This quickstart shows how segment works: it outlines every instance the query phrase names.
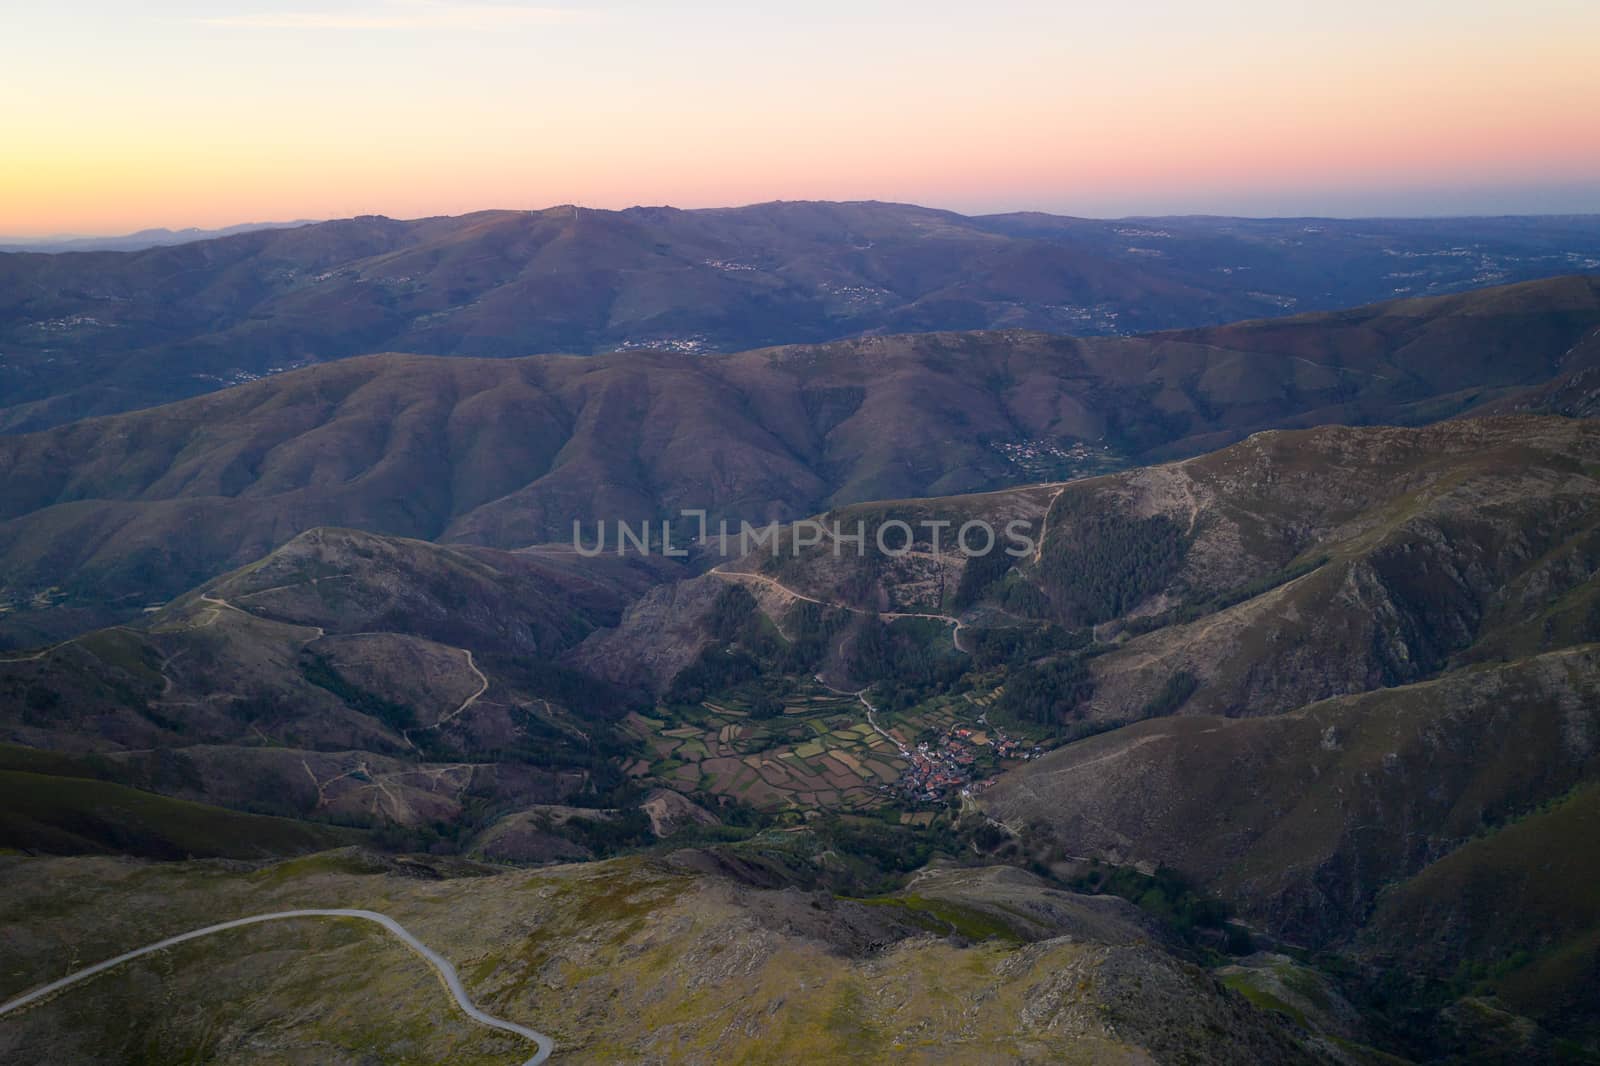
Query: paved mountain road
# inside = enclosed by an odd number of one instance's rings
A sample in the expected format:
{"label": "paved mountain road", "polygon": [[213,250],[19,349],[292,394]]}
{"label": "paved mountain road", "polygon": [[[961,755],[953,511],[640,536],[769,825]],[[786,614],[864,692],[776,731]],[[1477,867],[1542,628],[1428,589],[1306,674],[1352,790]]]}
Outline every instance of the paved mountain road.
{"label": "paved mountain road", "polygon": [[462,1011],[480,1024],[521,1036],[537,1045],[535,1053],[523,1066],[539,1066],[550,1057],[555,1044],[548,1036],[518,1024],[491,1016],[478,1008],[467,994],[454,967],[389,916],[374,911],[354,909],[299,909],[252,916],[216,924],[176,935],[83,969],[4,1003],[0,1003],[0,1018],[94,976],[133,960],[179,944],[228,930],[275,921],[303,918],[351,918],[376,923],[392,933],[429,964],[440,977]]}

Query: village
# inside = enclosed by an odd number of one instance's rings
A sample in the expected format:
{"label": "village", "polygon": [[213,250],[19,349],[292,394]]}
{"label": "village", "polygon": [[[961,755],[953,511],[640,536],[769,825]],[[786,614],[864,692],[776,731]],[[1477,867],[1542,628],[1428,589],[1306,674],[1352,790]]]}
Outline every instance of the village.
{"label": "village", "polygon": [[978,774],[982,748],[988,748],[994,758],[981,760],[991,768],[996,759],[1031,759],[1043,754],[1040,747],[1024,748],[1024,742],[1005,733],[1003,729],[987,725],[986,720],[980,720],[981,729],[956,724],[930,741],[922,741],[906,754],[910,764],[895,787],[908,798],[920,802],[941,802],[955,789],[963,796],[976,795],[988,788],[996,778],[992,775],[979,779]]}
{"label": "village", "polygon": [[1055,480],[1106,472],[1122,465],[1119,455],[1103,442],[1092,443],[1081,441],[1065,442],[1048,439],[1031,439],[1018,442],[992,442],[991,446],[1028,477],[1038,480]]}

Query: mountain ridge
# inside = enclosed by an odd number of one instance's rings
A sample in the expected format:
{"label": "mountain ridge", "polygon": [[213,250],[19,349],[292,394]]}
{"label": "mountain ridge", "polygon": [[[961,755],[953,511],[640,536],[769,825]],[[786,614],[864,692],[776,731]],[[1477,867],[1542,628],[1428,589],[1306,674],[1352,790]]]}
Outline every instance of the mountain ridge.
{"label": "mountain ridge", "polygon": [[549,351],[587,354],[654,347],[704,353],[906,332],[1026,328],[1063,334],[1122,335],[1462,289],[1600,267],[1600,216],[1589,219],[1339,221],[1174,219],[1151,223],[1058,218],[1047,226],[1006,216],[975,217],[900,204],[799,202],[689,211],[644,207],[615,212],[571,207],[399,220],[370,216],[124,253],[0,254],[0,431],[17,432],[182,398],[298,366],[384,350],[508,358]]}
{"label": "mountain ridge", "polygon": [[496,360],[394,354],[341,360],[154,409],[87,420],[32,434],[0,436],[0,558],[17,627],[38,595],[119,603],[125,614],[260,556],[313,525],[349,526],[386,534],[511,547],[571,539],[574,520],[660,520],[688,507],[733,520],[786,520],[850,502],[948,494],[1069,477],[1211,450],[1258,430],[1325,423],[1428,422],[1515,395],[1600,362],[1600,279],[1582,275],[1409,303],[1136,338],[1077,339],[1022,332],[877,337],[715,356],[645,353]]}

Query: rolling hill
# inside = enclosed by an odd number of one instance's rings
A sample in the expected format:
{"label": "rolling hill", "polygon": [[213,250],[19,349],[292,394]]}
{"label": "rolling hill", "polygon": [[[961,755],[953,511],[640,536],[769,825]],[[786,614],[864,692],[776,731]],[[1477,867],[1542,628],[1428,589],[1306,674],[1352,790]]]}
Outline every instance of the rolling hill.
{"label": "rolling hill", "polygon": [[[246,568],[225,576],[132,625],[92,632],[34,653],[0,658],[0,738],[16,750],[70,752],[77,764],[45,767],[59,778],[94,779],[93,789],[138,788],[176,799],[276,816],[430,832],[465,830],[491,814],[588,795],[591,807],[620,783],[615,725],[631,704],[625,695],[556,666],[554,658],[600,626],[616,623],[623,605],[674,570],[663,560],[575,560],[570,552],[514,553],[380,537],[351,530],[313,529]],[[19,823],[8,846],[33,846],[56,837]],[[24,759],[14,767],[36,793],[51,782],[31,782],[36,763]]]}
{"label": "rolling hill", "polygon": [[1035,333],[925,334],[768,349],[727,356],[645,354],[500,360],[380,354],[314,367],[170,405],[0,439],[0,568],[13,643],[84,627],[80,608],[116,608],[123,617],[266,553],[308,527],[331,524],[394,535],[511,548],[572,538],[573,521],[661,519],[691,507],[734,520],[786,519],[856,501],[960,492],[1075,475],[1208,450],[1262,429],[1328,423],[1419,423],[1506,399],[1592,365],[1600,355],[1600,281],[1562,278],[1473,293],[1187,333],[1078,340]]}
{"label": "rolling hill", "polygon": [[891,333],[1014,328],[1070,334],[1128,334],[1455,291],[1600,268],[1600,221],[1593,217],[1426,220],[1259,220],[1189,218],[1106,221],[1026,215],[973,218],[914,206],[870,203],[776,203],[717,210],[632,209],[618,213],[566,207],[402,221],[372,217],[253,232],[133,252],[0,253],[0,430],[17,432],[164,402],[300,366],[378,351],[497,357],[646,348],[711,353]]}
{"label": "rolling hill", "polygon": [[[763,547],[694,581],[652,591],[631,606],[621,628],[595,633],[580,652],[590,668],[631,683],[663,684],[706,637],[690,620],[716,610],[715,588],[740,582],[776,621],[799,599],[861,614],[960,619],[970,631],[962,650],[981,649],[986,633],[1046,628],[1077,634],[1088,684],[1082,700],[1049,708],[1052,722],[1071,731],[1098,730],[1173,711],[1236,717],[1279,714],[1325,698],[1418,681],[1458,667],[1517,659],[1600,639],[1593,612],[1600,506],[1600,439],[1595,421],[1522,416],[1453,420],[1415,429],[1334,427],[1259,433],[1234,446],[1185,461],[1055,484],[952,497],[862,503],[832,509],[818,519],[823,526],[866,530],[866,551],[830,539],[796,550],[786,534],[776,551]],[[999,532],[1015,523],[1035,547],[1018,559],[1001,550],[970,560],[952,544],[955,529],[974,519]],[[896,520],[917,530],[908,552],[898,558],[878,551],[876,530]],[[943,548],[935,552],[925,522],[944,522]],[[654,653],[650,671],[633,666],[642,647]],[[1173,678],[1185,679],[1180,699],[1170,693]]]}

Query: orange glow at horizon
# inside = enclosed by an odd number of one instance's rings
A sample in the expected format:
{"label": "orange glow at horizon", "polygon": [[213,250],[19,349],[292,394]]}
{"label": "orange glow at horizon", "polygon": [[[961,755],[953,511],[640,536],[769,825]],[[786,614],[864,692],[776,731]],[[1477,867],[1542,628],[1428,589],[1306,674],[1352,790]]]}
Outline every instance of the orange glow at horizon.
{"label": "orange glow at horizon", "polygon": [[[777,199],[888,199],[973,210],[1039,209],[1082,214],[1184,212],[1206,204],[1303,199],[1313,214],[1320,195],[1405,190],[1570,186],[1600,194],[1600,85],[1592,55],[1600,14],[1573,4],[1499,23],[1485,12],[1455,28],[1443,9],[1425,37],[1409,22],[1387,38],[1359,22],[1309,35],[1258,20],[1200,38],[1182,26],[1106,47],[1070,33],[1019,38],[1009,27],[979,24],[948,38],[935,27],[873,24],[833,51],[808,50],[806,26],[753,52],[758,16],[721,14],[724,41],[678,40],[682,61],[663,61],[650,17],[621,7],[569,19],[518,7],[456,6],[441,0],[377,0],[364,6],[307,4],[297,15],[261,15],[262,5],[223,16],[174,0],[153,24],[127,23],[151,37],[136,64],[115,48],[93,49],[45,15],[24,15],[40,44],[0,72],[0,90],[25,104],[0,115],[0,235],[33,236],[383,213],[400,217],[557,204],[714,206]],[[475,29],[482,20],[506,20],[511,29]],[[918,48],[890,46],[910,34]]]}

